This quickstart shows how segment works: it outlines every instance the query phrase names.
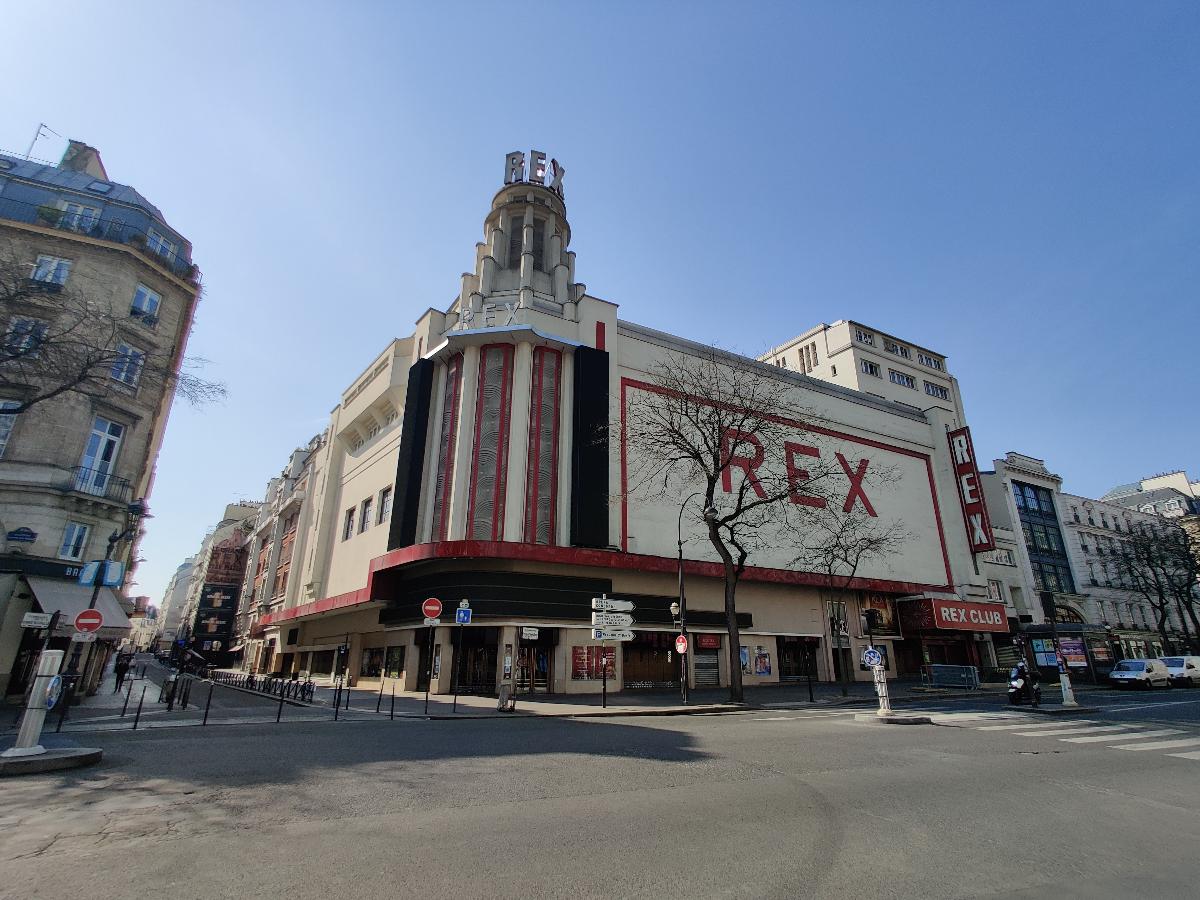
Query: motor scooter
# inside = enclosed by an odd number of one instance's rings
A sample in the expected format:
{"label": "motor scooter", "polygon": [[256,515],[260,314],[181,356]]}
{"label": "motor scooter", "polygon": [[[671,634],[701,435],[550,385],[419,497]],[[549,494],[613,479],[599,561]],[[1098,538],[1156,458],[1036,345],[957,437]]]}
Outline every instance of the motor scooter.
{"label": "motor scooter", "polygon": [[1040,685],[1032,677],[1025,667],[1018,666],[1013,668],[1010,672],[1008,696],[1011,705],[1017,705],[1027,702],[1034,708],[1040,707],[1041,697]]}

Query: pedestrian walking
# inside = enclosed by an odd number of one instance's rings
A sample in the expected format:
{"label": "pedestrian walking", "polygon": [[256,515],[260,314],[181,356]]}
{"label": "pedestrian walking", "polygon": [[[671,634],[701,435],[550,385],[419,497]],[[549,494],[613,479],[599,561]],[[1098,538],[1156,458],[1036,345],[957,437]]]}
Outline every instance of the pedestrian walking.
{"label": "pedestrian walking", "polygon": [[129,657],[125,655],[119,655],[114,667],[114,672],[116,680],[115,688],[115,692],[121,689],[130,665]]}

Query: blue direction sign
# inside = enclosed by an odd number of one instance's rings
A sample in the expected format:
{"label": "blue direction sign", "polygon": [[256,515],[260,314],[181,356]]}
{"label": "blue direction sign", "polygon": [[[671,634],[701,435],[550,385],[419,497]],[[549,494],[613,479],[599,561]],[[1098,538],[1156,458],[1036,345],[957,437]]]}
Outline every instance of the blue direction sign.
{"label": "blue direction sign", "polygon": [[472,617],[472,610],[469,608],[460,608],[455,611],[456,615],[455,619],[456,624],[463,625],[470,624]]}

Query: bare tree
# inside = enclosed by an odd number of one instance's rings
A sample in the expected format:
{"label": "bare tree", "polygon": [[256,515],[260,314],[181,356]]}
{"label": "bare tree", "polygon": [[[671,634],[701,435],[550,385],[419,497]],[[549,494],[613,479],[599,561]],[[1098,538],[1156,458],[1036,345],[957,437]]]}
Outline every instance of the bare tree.
{"label": "bare tree", "polygon": [[[1155,612],[1157,628],[1166,646],[1173,644],[1167,632],[1168,615],[1173,606],[1178,612],[1186,644],[1194,646],[1193,633],[1200,634],[1196,595],[1198,567],[1194,538],[1180,526],[1167,520],[1152,523],[1144,522],[1136,524],[1117,552],[1116,564],[1120,577],[1146,600]],[[1187,627],[1190,618],[1192,628]]]}
{"label": "bare tree", "polygon": [[99,399],[112,394],[114,378],[152,391],[172,391],[196,407],[225,397],[225,385],[202,378],[196,372],[205,362],[196,358],[177,359],[175,346],[159,348],[149,341],[135,350],[128,344],[122,349],[131,319],[127,309],[116,310],[84,289],[34,279],[12,246],[0,249],[0,370],[0,393],[17,404],[6,411],[21,413],[49,400],[71,394]]}
{"label": "bare tree", "polygon": [[[824,610],[831,614],[836,603],[846,603],[844,599],[864,564],[883,560],[898,553],[910,538],[910,531],[898,520],[883,522],[862,506],[856,505],[848,509],[836,504],[827,504],[823,507],[814,507],[800,521],[793,517],[787,523],[797,551],[791,565],[802,570],[819,574],[821,578]],[[831,652],[838,653],[841,627],[834,620],[845,621],[846,616],[826,615]],[[898,482],[899,474],[893,470],[881,468],[864,476],[877,485]],[[843,696],[847,695],[851,661],[842,660],[840,682]]]}
{"label": "bare tree", "polygon": [[743,690],[736,599],[737,585],[754,553],[779,546],[778,522],[794,510],[810,510],[828,503],[832,479],[844,473],[837,466],[803,453],[793,461],[791,454],[806,427],[799,422],[816,419],[811,411],[798,409],[787,382],[773,377],[763,364],[711,347],[697,354],[674,353],[650,369],[652,389],[640,392],[627,406],[623,428],[631,460],[628,491],[659,502],[669,500],[676,503],[693,490],[702,494],[706,515],[695,517],[721,562],[724,574],[724,609],[727,628],[731,702],[742,702]]}

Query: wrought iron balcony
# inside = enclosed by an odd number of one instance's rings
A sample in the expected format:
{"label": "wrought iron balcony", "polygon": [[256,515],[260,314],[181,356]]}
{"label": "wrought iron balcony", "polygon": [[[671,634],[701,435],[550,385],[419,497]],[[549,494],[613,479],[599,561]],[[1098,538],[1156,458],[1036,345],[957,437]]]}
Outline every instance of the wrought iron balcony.
{"label": "wrought iron balcony", "polygon": [[73,468],[70,480],[63,486],[64,490],[87,494],[122,503],[128,503],[132,495],[131,483],[126,479],[117,477],[108,472],[97,469],[78,466]]}
{"label": "wrought iron balcony", "polygon": [[173,249],[159,245],[160,235],[152,234],[150,229],[109,217],[114,211],[108,208],[98,214],[60,210],[51,204],[35,204],[0,197],[0,218],[79,234],[97,239],[131,246],[180,277],[197,285],[201,279],[199,269],[177,248]]}

